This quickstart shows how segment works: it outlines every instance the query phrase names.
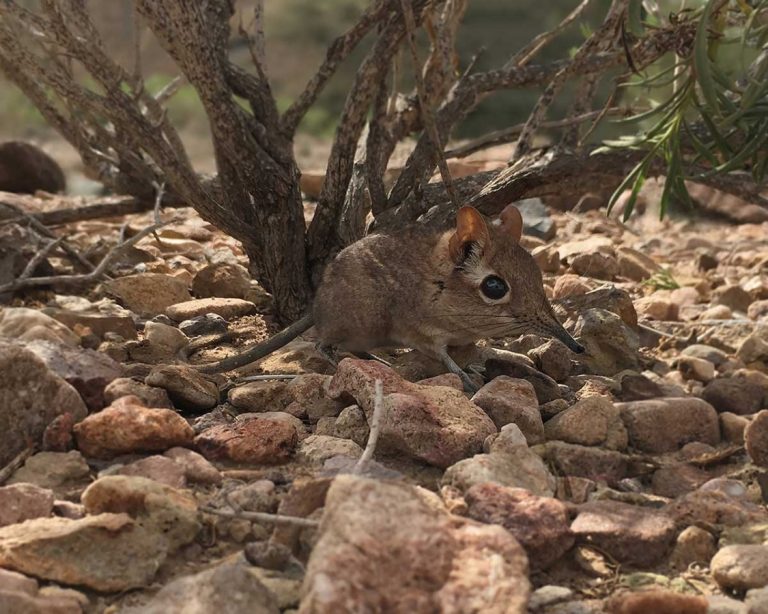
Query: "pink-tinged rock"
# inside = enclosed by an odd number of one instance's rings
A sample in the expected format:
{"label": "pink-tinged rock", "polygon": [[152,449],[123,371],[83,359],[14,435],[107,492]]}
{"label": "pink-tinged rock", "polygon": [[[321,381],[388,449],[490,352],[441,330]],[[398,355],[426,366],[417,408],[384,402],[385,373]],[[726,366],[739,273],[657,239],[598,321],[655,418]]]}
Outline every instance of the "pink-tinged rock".
{"label": "pink-tinged rock", "polygon": [[128,396],[119,398],[108,407],[100,412],[91,415],[74,427],[78,447],[84,455],[99,458],[111,458],[121,454],[133,452],[161,452],[175,446],[191,446],[194,434],[192,428],[181,416],[166,408],[146,408],[137,397]]}
{"label": "pink-tinged rock", "polygon": [[328,391],[332,377],[327,375],[311,373],[298,376],[287,385],[285,390],[286,396],[290,401],[286,407],[285,411],[296,416],[307,416],[310,423],[316,423],[321,417],[337,417],[346,404],[330,397]]}
{"label": "pink-tinged rock", "polygon": [[467,519],[450,515],[438,497],[427,491],[406,484],[347,475],[335,478],[328,492],[319,537],[310,557],[302,589],[301,612],[324,614],[353,611],[390,612],[471,612],[524,614],[529,596],[528,563],[523,549],[511,534],[500,526],[483,525]]}
{"label": "pink-tinged rock", "polygon": [[747,426],[744,432],[744,440],[748,454],[756,465],[764,467],[768,467],[768,410],[764,410],[759,412]]}
{"label": "pink-tinged rock", "polygon": [[199,434],[195,439],[195,445],[205,457],[211,460],[219,460],[226,459],[240,462],[258,464],[280,464],[288,461],[293,454],[299,439],[296,427],[287,421],[255,417],[250,419],[212,427]]}
{"label": "pink-tinged rock", "polygon": [[463,384],[460,377],[453,373],[446,373],[421,380],[417,382],[419,385],[430,386],[443,386],[453,388],[459,391],[463,392]]}
{"label": "pink-tinged rock", "polygon": [[667,515],[652,509],[609,500],[590,502],[582,505],[578,515],[570,527],[579,543],[596,546],[624,564],[641,567],[649,567],[661,560],[670,548],[676,536],[675,522]]}
{"label": "pink-tinged rock", "polygon": [[748,417],[734,414],[730,412],[724,412],[719,414],[721,432],[723,440],[727,442],[741,444],[744,440],[744,435],[746,428],[750,421]]}
{"label": "pink-tinged rock", "polygon": [[83,610],[80,603],[75,599],[59,596],[44,596],[30,595],[25,593],[0,590],[0,612],[6,612],[16,614],[82,614]]}
{"label": "pink-tinged rock", "polygon": [[217,385],[198,371],[185,365],[162,365],[154,368],[145,379],[145,383],[151,386],[155,386],[166,390],[173,403],[181,409],[198,412],[210,409],[217,405],[219,398],[219,391]]}
{"label": "pink-tinged rock", "polygon": [[505,487],[491,482],[474,486],[467,491],[464,497],[468,506],[468,516],[483,523],[501,525],[513,535],[525,548],[532,570],[547,568],[561,557],[573,546],[575,539],[569,528],[569,519],[566,506],[557,499],[537,496],[523,489]]}
{"label": "pink-tinged rock", "polygon": [[749,318],[755,320],[768,320],[768,299],[754,301],[749,307],[747,313]]}
{"label": "pink-tinged rock", "polygon": [[41,449],[44,451],[59,452],[65,452],[71,450],[74,446],[74,436],[73,432],[75,421],[74,417],[71,413],[67,412],[56,417],[46,428],[43,434]]}
{"label": "pink-tinged rock", "polygon": [[687,443],[697,441],[714,445],[720,442],[719,423],[716,410],[708,403],[698,398],[665,398],[661,399],[635,401],[616,404],[629,434],[630,445],[645,452],[658,453],[675,451]]}
{"label": "pink-tinged rock", "polygon": [[715,524],[727,526],[740,526],[752,523],[768,522],[768,513],[765,508],[740,498],[731,496],[719,490],[708,490],[700,489],[679,497],[665,506],[664,511],[680,525],[685,526],[696,524]]}
{"label": "pink-tinged rock", "polygon": [[544,426],[546,436],[548,440],[560,440],[570,443],[589,446],[602,444],[609,449],[623,450],[627,447],[628,435],[620,416],[620,412],[608,398],[603,396],[590,396],[583,398],[567,409],[550,419]]}
{"label": "pink-tinged rock", "polygon": [[485,385],[473,396],[472,401],[485,411],[499,429],[508,424],[516,424],[524,434],[528,445],[534,445],[544,441],[544,427],[539,409],[538,401],[533,385],[526,380],[513,378],[501,375],[495,378]]}
{"label": "pink-tinged rock", "polygon": [[374,389],[376,380],[382,381],[383,397],[383,411],[379,443],[379,450],[400,454],[443,468],[480,451],[486,437],[497,431],[491,419],[478,407],[457,390],[445,387],[425,386],[408,382],[399,377],[393,370],[377,362],[352,359],[343,359],[340,364],[329,388],[331,398],[341,398],[345,395],[353,396],[370,421],[374,407]]}
{"label": "pink-tinged rock", "polygon": [[668,298],[652,295],[651,296],[643,297],[634,301],[634,306],[639,317],[647,319],[662,321],[677,321],[679,317],[678,305],[673,302]]}
{"label": "pink-tinged rock", "polygon": [[557,382],[563,382],[567,379],[571,372],[573,365],[570,352],[562,342],[556,339],[551,339],[542,345],[535,348],[528,353],[529,357],[533,360],[537,368]]}
{"label": "pink-tinged rock", "polygon": [[556,487],[556,481],[541,458],[536,453],[524,446],[520,446],[499,453],[481,454],[459,461],[446,470],[441,481],[442,485],[454,487],[463,493],[476,485],[490,482],[509,487],[522,488],[540,496],[552,496]]}
{"label": "pink-tinged rock", "polygon": [[286,392],[287,382],[280,380],[272,381],[254,381],[230,389],[228,393],[228,400],[230,404],[241,412],[251,412],[282,411],[292,400]]}
{"label": "pink-tinged rock", "polygon": [[220,471],[204,457],[196,452],[182,447],[173,447],[162,454],[169,458],[182,467],[186,480],[193,483],[210,484],[220,484],[222,480],[222,476]]}
{"label": "pink-tinged rock", "polygon": [[66,344],[47,341],[37,340],[26,343],[25,347],[31,351],[43,361],[49,369],[73,386],[84,400],[90,411],[96,411],[105,407],[104,390],[107,385],[122,374],[122,367],[107,355],[90,349],[74,348]]}
{"label": "pink-tinged rock", "polygon": [[11,569],[42,579],[69,585],[84,586],[101,592],[116,592],[145,586],[149,584],[167,553],[165,542],[133,521],[128,515],[107,513],[85,517],[79,520],[60,518],[39,518],[0,529],[0,566]]}
{"label": "pink-tinged rock", "polygon": [[28,577],[20,573],[0,568],[0,592],[13,592],[24,593],[30,595],[35,595],[38,591],[38,584],[36,580]]}
{"label": "pink-tinged rock", "polygon": [[184,468],[173,460],[165,456],[157,455],[153,455],[126,465],[118,469],[114,474],[118,475],[135,476],[144,477],[175,488],[185,488],[186,482]]}
{"label": "pink-tinged rock", "polygon": [[78,421],[87,415],[87,409],[80,396],[73,387],[48,369],[34,353],[13,343],[0,341],[0,466],[4,466],[31,443],[40,441],[47,426],[59,415],[70,413]]}
{"label": "pink-tinged rock", "polygon": [[53,510],[54,498],[54,492],[29,483],[18,483],[0,488],[0,527],[22,522],[29,519],[49,516]]}
{"label": "pink-tinged rock", "polygon": [[652,480],[652,488],[654,494],[665,497],[674,498],[686,493],[693,491],[709,480],[710,476],[707,472],[693,465],[682,463],[678,463],[660,468],[654,472]]}
{"label": "pink-tinged rock", "polygon": [[636,592],[618,591],[609,597],[603,604],[606,613],[611,614],[705,614],[709,612],[707,599],[703,596],[682,594],[669,590],[651,589]]}
{"label": "pink-tinged rock", "polygon": [[166,315],[175,321],[179,322],[209,313],[213,313],[220,316],[226,320],[229,320],[254,313],[257,307],[252,302],[236,298],[203,298],[174,304],[165,309]]}
{"label": "pink-tinged rock", "polygon": [[579,296],[588,293],[593,287],[578,275],[569,274],[559,276],[556,280],[553,291],[553,299],[559,299],[574,296]]}
{"label": "pink-tinged rock", "polygon": [[583,446],[557,441],[551,441],[546,443],[545,456],[549,464],[554,467],[558,475],[582,477],[597,482],[605,482],[609,485],[615,486],[618,482],[627,476],[629,464],[628,458],[619,452],[604,450],[600,448]]}
{"label": "pink-tinged rock", "polygon": [[684,571],[688,569],[691,564],[696,563],[702,564],[708,566],[711,559],[714,555],[716,551],[716,544],[714,536],[708,531],[694,525],[686,528],[678,535],[674,549],[670,557],[670,565],[673,569]]}

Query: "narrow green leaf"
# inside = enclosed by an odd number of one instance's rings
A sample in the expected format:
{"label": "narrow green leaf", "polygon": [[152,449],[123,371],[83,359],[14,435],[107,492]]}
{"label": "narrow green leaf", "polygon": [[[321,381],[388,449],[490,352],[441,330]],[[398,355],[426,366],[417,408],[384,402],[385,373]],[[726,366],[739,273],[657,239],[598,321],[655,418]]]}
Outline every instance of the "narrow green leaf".
{"label": "narrow green leaf", "polygon": [[709,33],[713,11],[719,0],[708,0],[697,26],[693,49],[693,56],[696,78],[706,103],[714,113],[719,114],[719,104],[716,84],[712,72],[712,65],[710,55],[710,48]]}

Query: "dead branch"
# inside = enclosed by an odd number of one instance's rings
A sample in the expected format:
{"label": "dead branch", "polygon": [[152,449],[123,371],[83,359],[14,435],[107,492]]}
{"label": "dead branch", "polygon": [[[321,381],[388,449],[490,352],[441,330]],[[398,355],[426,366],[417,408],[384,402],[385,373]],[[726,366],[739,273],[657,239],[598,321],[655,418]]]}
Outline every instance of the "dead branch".
{"label": "dead branch", "polygon": [[131,238],[121,242],[109,251],[92,271],[86,274],[58,275],[38,277],[20,277],[13,281],[0,286],[0,293],[11,292],[26,288],[53,285],[69,285],[95,282],[106,273],[111,265],[124,251],[155,231],[159,228],[172,222],[172,220],[157,224],[153,224],[145,228]]}
{"label": "dead branch", "polygon": [[27,458],[31,456],[35,450],[35,446],[33,445],[24,449],[9,462],[4,467],[0,468],[0,486],[2,486],[13,474],[17,469],[23,465]]}
{"label": "dead branch", "polygon": [[354,466],[352,473],[360,473],[364,471],[367,464],[373,458],[380,433],[382,416],[384,409],[382,380],[376,379],[374,387],[374,400],[373,409],[369,425],[369,436],[363,453]]}
{"label": "dead branch", "polygon": [[202,506],[198,509],[203,513],[229,518],[240,519],[279,525],[288,525],[311,528],[317,528],[319,525],[319,521],[305,518],[260,512],[242,511],[233,511],[217,509],[209,506]]}

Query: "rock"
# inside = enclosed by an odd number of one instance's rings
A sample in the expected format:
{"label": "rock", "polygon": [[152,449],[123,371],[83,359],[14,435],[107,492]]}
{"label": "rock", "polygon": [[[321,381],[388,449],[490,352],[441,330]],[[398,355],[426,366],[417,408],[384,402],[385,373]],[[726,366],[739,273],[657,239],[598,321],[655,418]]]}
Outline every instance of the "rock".
{"label": "rock", "polygon": [[[86,417],[87,409],[80,396],[72,386],[50,371],[34,353],[15,344],[0,341],[0,466],[4,466],[31,443],[40,441],[46,428],[56,417],[69,413],[75,421]],[[0,311],[1,316],[8,310]]]}
{"label": "rock", "polygon": [[602,309],[589,309],[582,313],[577,323],[574,334],[586,348],[586,353],[578,357],[578,361],[586,365],[590,372],[599,375],[611,376],[625,369],[639,370],[639,336],[618,315]]}
{"label": "rock", "polygon": [[741,378],[716,378],[706,385],[702,393],[702,398],[721,412],[728,412],[740,415],[752,414],[762,408],[765,393],[761,386],[748,382]]}
{"label": "rock", "polygon": [[53,489],[70,486],[88,479],[90,475],[90,469],[80,452],[74,450],[66,453],[56,452],[40,452],[28,458],[22,467],[17,470],[10,479],[8,483],[31,483],[46,489]]}
{"label": "rock", "polygon": [[551,585],[545,585],[535,590],[532,594],[528,604],[529,611],[535,612],[547,607],[566,601],[572,598],[574,594],[573,590],[567,587]]}
{"label": "rock", "polygon": [[737,285],[730,285],[719,288],[714,292],[713,301],[717,304],[726,306],[735,311],[746,313],[753,300],[747,291]]}
{"label": "rock", "polygon": [[22,574],[12,571],[0,568],[0,593],[11,592],[23,593],[34,596],[38,591],[38,585],[37,581]]}
{"label": "rock", "polygon": [[765,321],[768,317],[768,299],[761,300],[755,301],[750,305],[748,309],[747,314],[750,319],[757,320],[761,320]]}
{"label": "rock", "polygon": [[678,535],[674,549],[670,557],[670,564],[674,569],[681,570],[687,570],[691,564],[697,563],[703,566],[708,566],[711,559],[717,551],[714,537],[711,533],[697,526],[689,526]]}
{"label": "rock", "polygon": [[124,306],[142,317],[151,317],[164,312],[172,305],[189,301],[191,297],[184,282],[172,276],[158,273],[140,273],[110,280],[105,285],[107,292],[118,298]]}
{"label": "rock", "polygon": [[100,458],[111,458],[120,454],[135,452],[161,452],[175,446],[191,445],[193,436],[192,428],[183,418],[171,410],[163,408],[146,408],[137,397],[128,396],[119,398],[108,407],[100,412],[89,416],[74,427],[78,447],[85,455]]}
{"label": "rock", "polygon": [[199,298],[221,297],[230,298],[246,299],[251,285],[251,278],[246,268],[240,265],[222,262],[209,265],[201,269],[196,273],[192,285],[192,293]]}
{"label": "rock", "polygon": [[446,387],[424,386],[404,381],[391,369],[377,362],[352,359],[344,359],[340,363],[329,388],[329,396],[340,400],[345,394],[354,398],[370,420],[374,408],[375,384],[377,379],[382,382],[383,396],[383,410],[378,451],[400,453],[439,467],[446,467],[480,450],[486,437],[496,431],[493,422],[481,409],[471,402],[459,391]]}
{"label": "rock", "polygon": [[768,587],[764,587],[762,588],[748,590],[745,599],[745,604],[748,609],[748,614],[764,614],[768,613]]}
{"label": "rock", "polygon": [[519,358],[527,359],[527,357],[520,357],[514,353],[496,350],[491,355],[485,362],[485,374],[488,381],[492,381],[500,376],[507,376],[512,378],[525,380],[532,384],[539,404],[547,403],[562,398],[562,392],[554,379],[523,362]]}
{"label": "rock", "polygon": [[516,424],[524,434],[529,445],[540,443],[544,441],[544,427],[539,410],[537,399],[533,385],[522,379],[516,379],[501,375],[493,379],[479,390],[472,398],[472,402],[484,410],[499,429],[508,424]]}
{"label": "rock", "polygon": [[[342,410],[338,417],[334,421],[332,434],[336,437],[352,440],[359,446],[364,448],[369,438],[370,431],[365,414],[361,408],[355,404]],[[319,428],[320,422],[317,423]]]}
{"label": "rock", "polygon": [[29,519],[49,516],[53,510],[54,498],[53,492],[30,483],[16,483],[0,488],[0,527],[19,523]]}
{"label": "rock", "polygon": [[699,320],[705,321],[712,320],[728,320],[733,318],[733,313],[731,309],[724,305],[715,305],[704,311],[699,314]]}
{"label": "rock", "polygon": [[750,421],[748,418],[728,412],[719,413],[721,431],[723,440],[732,443],[741,444],[744,440],[744,433]]}
{"label": "rock", "polygon": [[113,475],[137,476],[146,478],[174,488],[184,488],[186,485],[185,472],[183,467],[167,457],[158,455],[154,455],[139,460],[124,466],[115,471]]}
{"label": "rock", "polygon": [[605,603],[605,612],[612,614],[708,614],[708,603],[705,597],[697,595],[687,595],[668,590],[650,589],[636,592],[625,592],[619,591],[610,596]]}
{"label": "rock", "polygon": [[111,404],[119,398],[127,396],[134,396],[138,398],[142,404],[148,407],[159,408],[173,408],[168,394],[164,389],[147,385],[137,380],[130,378],[116,378],[107,385],[104,390],[104,399],[106,404]]}
{"label": "rock", "polygon": [[210,460],[228,459],[233,461],[258,464],[280,464],[288,461],[293,454],[298,441],[298,433],[295,425],[282,420],[259,417],[254,414],[252,418],[233,423],[214,426],[200,433],[195,439],[195,444],[203,455]]}
{"label": "rock", "polygon": [[25,348],[31,351],[42,360],[49,369],[75,388],[85,402],[90,411],[98,411],[105,406],[104,390],[107,385],[122,375],[122,367],[116,362],[103,353],[88,349],[74,348],[65,344],[49,341],[36,340],[25,343]]}
{"label": "rock", "polygon": [[704,359],[698,358],[691,356],[685,356],[678,359],[677,367],[684,378],[691,379],[705,383],[709,382],[715,378],[716,373],[714,364]]}
{"label": "rock", "polygon": [[338,456],[347,456],[353,458],[359,458],[363,452],[363,448],[356,443],[348,439],[343,439],[336,437],[320,435],[311,435],[302,441],[297,452],[297,459],[310,464],[321,465],[328,459]]}
{"label": "rock", "polygon": [[597,252],[606,253],[612,253],[613,249],[613,242],[609,237],[594,235],[585,239],[568,242],[560,246],[560,250],[563,258],[568,258],[574,255],[581,254],[585,254]]}
{"label": "rock", "polygon": [[521,544],[526,551],[532,570],[545,569],[561,558],[572,546],[575,540],[569,528],[569,520],[566,506],[556,499],[536,496],[523,489],[506,487],[491,483],[474,485],[465,494],[469,517],[484,523],[501,525],[511,533]]}
{"label": "rock", "polygon": [[20,341],[45,340],[62,343],[72,347],[79,347],[80,339],[73,331],[63,324],[37,310],[20,307],[12,308],[3,306],[0,310],[0,337],[6,337]]}
{"label": "rock", "polygon": [[761,588],[768,585],[768,545],[731,545],[720,549],[712,559],[710,565],[712,576],[721,588],[735,590],[745,590],[755,588]]}
{"label": "rock", "polygon": [[681,356],[689,356],[702,359],[712,363],[716,368],[728,360],[728,355],[720,349],[711,346],[700,344],[694,344],[687,347],[681,351]]}
{"label": "rock", "polygon": [[757,362],[768,364],[768,327],[764,327],[747,336],[741,343],[738,348],[736,354],[746,364]]}
{"label": "rock", "polygon": [[557,273],[560,268],[560,255],[558,250],[551,245],[543,245],[533,248],[530,252],[542,272],[547,273]]}
{"label": "rock", "polygon": [[740,526],[748,524],[768,521],[768,512],[762,507],[745,500],[731,496],[719,490],[705,490],[704,488],[679,496],[664,507],[664,511],[675,520],[678,524],[686,526],[694,524],[716,524],[726,526]]}
{"label": "rock", "polygon": [[744,602],[728,597],[720,595],[709,595],[707,598],[707,614],[762,614],[762,612],[749,612],[747,607]]}
{"label": "rock", "polygon": [[501,453],[479,454],[450,466],[444,473],[441,484],[457,488],[460,492],[465,492],[475,485],[486,483],[495,483],[502,486],[525,489],[536,495],[550,497],[555,493],[556,481],[540,457],[526,447],[519,446]]}
{"label": "rock", "polygon": [[222,480],[222,476],[219,470],[200,454],[186,448],[180,447],[174,447],[164,452],[163,455],[171,459],[183,469],[184,475],[187,481],[195,483],[206,484],[220,484]]}
{"label": "rock", "polygon": [[[580,296],[589,292],[592,288],[590,284],[577,275],[569,274],[558,276],[555,282],[552,299],[562,299],[567,297]],[[564,254],[560,253],[562,259]]]}
{"label": "rock", "polygon": [[640,298],[634,301],[634,305],[638,315],[645,319],[663,321],[675,321],[679,319],[678,305],[667,298],[654,294],[652,295]]}
{"label": "rock", "polygon": [[232,490],[226,497],[227,503],[233,506],[237,509],[256,512],[274,512],[278,503],[278,499],[275,490],[275,484],[269,480],[259,480]]}
{"label": "rock", "polygon": [[539,198],[530,198],[517,201],[515,204],[522,216],[523,220],[523,231],[525,235],[536,237],[548,242],[555,237],[556,231],[556,226],[549,214],[547,208]]}
{"label": "rock", "polygon": [[483,525],[449,514],[434,495],[424,490],[396,482],[383,482],[355,476],[340,476],[334,480],[328,493],[319,537],[310,557],[302,590],[301,611],[319,614],[345,611],[434,612],[482,612],[490,614],[509,612],[524,613],[529,595],[528,566],[524,551],[513,537],[503,527]]}
{"label": "rock", "polygon": [[572,366],[571,355],[567,347],[560,341],[556,339],[550,339],[544,344],[532,350],[528,353],[529,357],[533,360],[537,368],[557,382],[563,382],[567,379],[571,372]]}
{"label": "rock", "polygon": [[0,611],[12,613],[35,614],[82,614],[83,610],[80,603],[76,600],[62,596],[48,596],[41,591],[37,596],[21,592],[0,590]]}
{"label": "rock", "polygon": [[83,586],[102,592],[115,592],[148,586],[167,553],[164,541],[154,534],[143,529],[126,514],[105,513],[74,520],[62,518],[39,518],[0,529],[0,566],[18,571],[42,579],[65,584]]}
{"label": "rock", "polygon": [[124,339],[135,339],[137,335],[136,326],[130,311],[120,308],[112,302],[112,307],[107,313],[86,311],[74,311],[52,308],[44,308],[43,312],[73,330],[79,327],[86,328],[103,341],[106,336],[117,334]]}
{"label": "rock", "polygon": [[177,303],[165,308],[165,314],[175,321],[179,322],[211,313],[219,316],[228,321],[243,316],[255,313],[256,307],[252,302],[236,298],[204,298]]}
{"label": "rock", "polygon": [[279,614],[280,610],[273,594],[256,578],[254,573],[242,562],[220,564],[208,570],[178,578],[166,585],[145,605],[125,608],[121,609],[122,614],[186,614],[190,612],[229,614]]}
{"label": "rock", "polygon": [[48,192],[52,194],[65,191],[66,186],[66,178],[61,168],[57,162],[40,148],[30,143],[19,141],[7,141],[0,144],[0,191],[16,193],[34,194],[38,191]]}
{"label": "rock", "polygon": [[713,407],[706,402],[695,398],[665,398],[653,400],[644,400],[616,404],[629,434],[630,445],[645,452],[658,453],[675,451],[688,442],[697,441],[714,445],[720,442],[719,424],[717,414]]}
{"label": "rock", "polygon": [[744,434],[744,439],[747,452],[754,463],[759,466],[768,467],[768,410],[761,410],[746,427]]}
{"label": "rock", "polygon": [[285,390],[286,398],[290,400],[285,411],[294,415],[307,416],[310,423],[316,423],[321,417],[337,417],[345,404],[329,396],[329,388],[332,378],[331,376],[319,374],[303,374],[290,381]]}
{"label": "rock", "polygon": [[231,405],[242,412],[282,411],[287,406],[289,399],[286,391],[287,383],[278,379],[273,381],[256,381],[232,388],[228,393],[228,400]]}
{"label": "rock", "polygon": [[621,450],[626,449],[628,438],[627,432],[621,420],[620,412],[607,397],[600,396],[584,397],[569,408],[550,419],[544,426],[546,437],[549,441],[554,439],[587,446],[604,444],[609,449]]}
{"label": "rock", "polygon": [[693,491],[702,485],[709,479],[709,475],[704,471],[694,466],[683,463],[676,464],[662,467],[654,472],[652,480],[652,489],[654,494],[665,497],[674,498],[682,494]]}
{"label": "rock", "polygon": [[619,265],[617,261],[613,256],[596,252],[578,254],[570,260],[571,269],[578,275],[609,281],[613,280],[619,272]]}
{"label": "rock", "polygon": [[501,453],[499,454],[509,453],[513,448],[520,447],[527,447],[527,442],[524,435],[517,425],[513,424],[509,424],[502,427],[498,434],[491,435],[484,443],[483,451],[487,453]]}
{"label": "rock", "polygon": [[666,394],[665,391],[659,383],[642,374],[628,372],[620,376],[621,391],[617,394],[619,399],[626,402],[632,401],[653,399],[664,396],[675,396]]}
{"label": "rock", "polygon": [[222,334],[227,332],[228,328],[228,324],[226,320],[217,314],[210,313],[202,315],[180,322],[178,326],[179,330],[189,337],[214,334]]}
{"label": "rock", "polygon": [[555,467],[558,475],[571,476],[586,478],[595,482],[605,482],[609,485],[614,486],[628,474],[628,461],[627,457],[618,452],[583,446],[557,441],[550,441],[545,444],[545,457],[548,463]]}
{"label": "rock", "polygon": [[663,558],[673,542],[676,533],[674,521],[667,515],[649,508],[631,505],[611,500],[589,502],[580,506],[578,515],[572,524],[571,529],[580,543],[596,546],[623,564],[640,567],[652,566]]}
{"label": "rock", "polygon": [[205,411],[218,405],[219,395],[218,386],[194,368],[181,365],[162,365],[154,368],[145,379],[146,384],[165,389],[176,407],[195,412]]}
{"label": "rock", "polygon": [[626,247],[621,247],[618,251],[618,259],[619,275],[633,281],[640,282],[650,278],[656,273],[660,271],[661,267],[652,259],[642,252]]}
{"label": "rock", "polygon": [[149,479],[137,476],[124,476],[114,475],[100,478],[89,486],[82,495],[81,499],[88,514],[125,513],[132,517],[143,528],[154,535],[155,540],[161,542],[165,550],[171,552],[193,541],[201,528],[198,516],[197,504],[193,495]]}
{"label": "rock", "polygon": [[[163,323],[150,321],[145,324],[144,328],[145,342],[148,346],[146,348],[139,346],[148,357],[143,360],[150,362],[147,358],[151,358],[153,362],[159,362],[163,360],[175,358],[182,349],[188,345],[189,341],[188,337],[176,327]],[[131,348],[130,353],[132,357],[137,358],[136,353],[136,348]]]}

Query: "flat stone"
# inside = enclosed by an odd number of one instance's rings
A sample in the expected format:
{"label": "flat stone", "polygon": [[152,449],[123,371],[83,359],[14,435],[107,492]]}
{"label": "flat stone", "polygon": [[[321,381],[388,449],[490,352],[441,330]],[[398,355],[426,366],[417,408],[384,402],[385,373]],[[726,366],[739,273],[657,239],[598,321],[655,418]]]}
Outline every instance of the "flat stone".
{"label": "flat stone", "polygon": [[167,392],[162,388],[147,385],[135,379],[122,377],[113,380],[104,388],[104,399],[106,404],[112,404],[116,399],[126,396],[136,396],[146,407],[161,408],[173,408],[173,406]]}
{"label": "flat stone", "polygon": [[29,519],[49,516],[53,510],[54,498],[54,492],[29,483],[18,483],[0,487],[0,527],[19,523]]}
{"label": "flat stone", "polygon": [[766,393],[761,386],[739,378],[733,377],[731,378],[720,378],[710,381],[705,387],[702,393],[702,398],[713,406],[720,412],[729,412],[739,415],[746,415],[754,413],[763,408],[763,400]]}
{"label": "flat stone", "polygon": [[126,465],[118,469],[114,474],[116,475],[137,476],[144,477],[175,488],[185,488],[186,482],[184,468],[171,459],[164,456],[157,455],[153,455]]}
{"label": "flat stone", "polygon": [[228,393],[228,401],[234,407],[243,412],[282,411],[287,405],[290,400],[286,391],[287,386],[286,382],[279,380],[273,381],[259,381],[249,382],[231,389]]}
{"label": "flat stone", "polygon": [[251,285],[251,278],[246,268],[238,264],[220,262],[205,266],[196,273],[192,285],[192,293],[199,298],[219,297],[247,299]]}
{"label": "flat stone", "polygon": [[627,476],[629,465],[628,457],[618,452],[557,441],[551,441],[545,444],[545,459],[556,468],[558,475],[579,477],[588,479],[594,482],[605,482],[611,486],[617,485],[619,481]]}
{"label": "flat stone", "polygon": [[128,396],[119,398],[108,407],[100,412],[91,415],[73,427],[79,448],[85,455],[100,458],[111,458],[120,454],[135,452],[162,452],[172,447],[190,445],[194,434],[192,429],[183,418],[171,410],[163,408],[146,408],[137,397]]}
{"label": "flat stone", "polygon": [[3,307],[0,311],[0,338],[5,337],[23,342],[35,340],[44,340],[63,343],[71,347],[78,347],[80,343],[79,337],[68,327],[38,310],[22,307]]}
{"label": "flat stone", "polygon": [[9,480],[9,483],[31,483],[45,489],[53,489],[70,486],[88,480],[90,476],[90,468],[80,452],[73,450],[66,453],[60,452],[40,452],[29,457],[21,468],[16,471]]}
{"label": "flat stone", "polygon": [[210,313],[218,315],[226,320],[230,320],[255,313],[257,307],[252,302],[236,298],[202,298],[173,304],[165,309],[165,314],[175,321],[179,322]]}
{"label": "flat stone", "polygon": [[353,458],[358,458],[363,454],[363,449],[356,443],[348,439],[343,439],[336,437],[320,435],[315,434],[308,437],[301,442],[297,452],[297,459],[311,464],[322,465],[326,460],[338,456],[347,456]]}
{"label": "flat stone", "polygon": [[627,449],[628,435],[620,416],[620,412],[608,398],[603,396],[593,396],[583,398],[564,411],[558,414],[545,423],[544,427],[547,440],[560,440],[570,443],[589,446],[604,444],[607,448],[620,450]]}
{"label": "flat stone", "polygon": [[195,369],[182,365],[163,365],[154,368],[145,379],[146,384],[165,389],[176,407],[190,411],[199,412],[213,408],[218,404],[219,396],[218,386]]}
{"label": "flat stone", "polygon": [[578,542],[596,546],[608,553],[621,563],[641,567],[652,566],[663,558],[671,546],[676,534],[674,521],[667,515],[648,508],[607,500],[586,503],[579,508],[579,513],[571,526]]}
{"label": "flat stone", "polygon": [[742,499],[730,495],[719,490],[705,490],[703,488],[687,494],[682,495],[665,506],[664,510],[681,525],[704,524],[716,524],[726,526],[739,526],[768,521],[768,513],[763,507]]}
{"label": "flat stone", "polygon": [[630,445],[645,452],[658,453],[675,451],[687,443],[697,441],[714,445],[720,442],[719,422],[716,411],[710,404],[700,399],[692,398],[665,398],[653,400],[644,400],[616,404],[629,434]]}
{"label": "flat stone", "polygon": [[169,306],[187,301],[191,298],[185,283],[173,276],[157,273],[139,273],[107,281],[105,285],[106,291],[117,297],[123,305],[138,315],[145,317],[150,317],[164,312]]}
{"label": "flat stone", "polygon": [[204,457],[196,452],[182,447],[174,447],[164,452],[163,455],[171,459],[183,469],[184,475],[187,481],[195,483],[206,484],[220,484],[222,481],[222,476],[220,471]]}
{"label": "flat stone", "polygon": [[78,326],[90,329],[93,334],[103,340],[106,334],[116,334],[127,340],[133,339],[137,337],[136,325],[129,311],[125,311],[121,313],[105,314],[97,312],[84,312],[50,308],[45,308],[43,312],[71,329]]}
{"label": "flat stone", "polygon": [[254,417],[250,419],[211,427],[199,434],[195,439],[195,444],[202,454],[210,460],[228,459],[233,461],[258,464],[280,464],[288,461],[292,456],[298,442],[299,436],[295,425],[282,420]]}

